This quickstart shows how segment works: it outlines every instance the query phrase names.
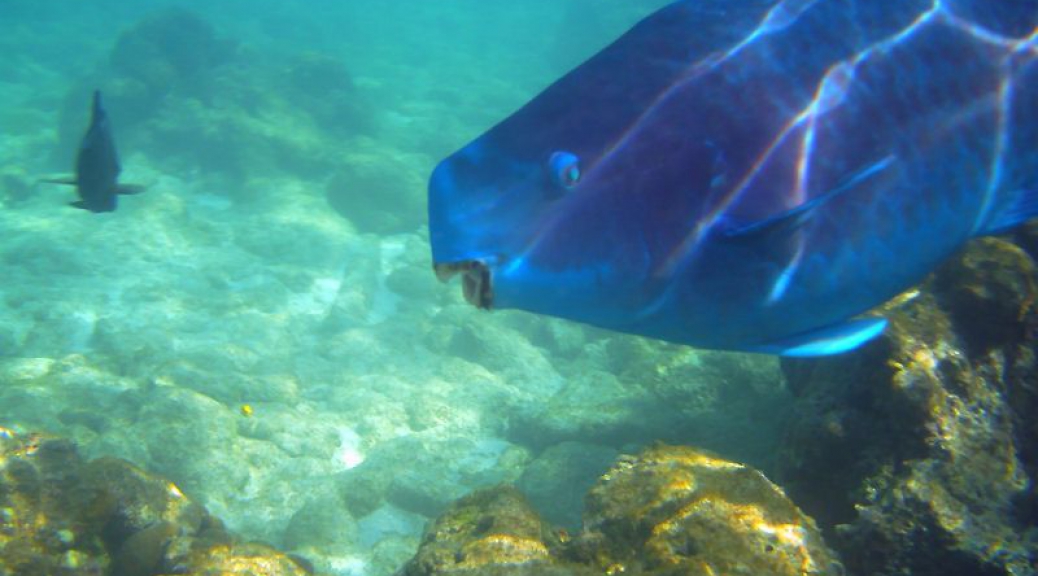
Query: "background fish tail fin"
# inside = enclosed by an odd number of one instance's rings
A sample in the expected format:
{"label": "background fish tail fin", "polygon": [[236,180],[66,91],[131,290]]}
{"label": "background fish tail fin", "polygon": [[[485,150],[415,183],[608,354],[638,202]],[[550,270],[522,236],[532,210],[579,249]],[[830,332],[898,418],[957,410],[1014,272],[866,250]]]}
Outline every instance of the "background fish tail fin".
{"label": "background fish tail fin", "polygon": [[990,214],[987,220],[980,228],[977,235],[989,235],[1002,233],[1031,219],[1038,217],[1038,187],[1033,187],[1013,191],[1006,200],[1004,204]]}

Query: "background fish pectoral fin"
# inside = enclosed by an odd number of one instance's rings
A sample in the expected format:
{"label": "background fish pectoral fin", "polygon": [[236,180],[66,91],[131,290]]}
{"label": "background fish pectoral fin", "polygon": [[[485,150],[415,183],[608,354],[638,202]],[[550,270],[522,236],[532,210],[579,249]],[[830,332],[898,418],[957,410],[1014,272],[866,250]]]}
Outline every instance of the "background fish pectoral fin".
{"label": "background fish pectoral fin", "polygon": [[134,184],[117,184],[117,193],[123,195],[132,195],[142,193],[147,189],[144,185]]}
{"label": "background fish pectoral fin", "polygon": [[883,317],[864,317],[850,320],[798,335],[781,341],[750,347],[745,351],[780,355],[788,357],[811,357],[837,354],[853,350],[881,334],[889,322]]}
{"label": "background fish pectoral fin", "polygon": [[65,185],[69,185],[76,186],[78,183],[77,179],[73,176],[64,176],[66,177],[44,178],[37,181],[40,183],[54,184]]}

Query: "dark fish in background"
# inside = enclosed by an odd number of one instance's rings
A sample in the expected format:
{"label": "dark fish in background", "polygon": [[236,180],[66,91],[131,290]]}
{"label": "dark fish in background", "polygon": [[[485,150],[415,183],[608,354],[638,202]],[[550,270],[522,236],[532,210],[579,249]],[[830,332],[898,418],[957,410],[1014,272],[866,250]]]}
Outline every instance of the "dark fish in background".
{"label": "dark fish in background", "polygon": [[107,114],[102,105],[100,90],[94,90],[91,122],[81,142],[76,161],[75,178],[51,179],[43,180],[50,183],[74,185],[81,200],[69,204],[75,207],[97,213],[114,211],[117,206],[117,198],[119,194],[134,194],[143,191],[142,186],[117,183],[121,169]]}
{"label": "dark fish in background", "polygon": [[661,9],[436,168],[429,187],[429,225],[434,266],[442,280],[460,272],[467,299],[481,308],[516,308],[698,347],[804,356],[832,354],[852,349],[883,332],[885,319],[859,316],[917,283],[969,239],[1006,230],[1038,214],[1038,2],[977,0],[686,0]]}

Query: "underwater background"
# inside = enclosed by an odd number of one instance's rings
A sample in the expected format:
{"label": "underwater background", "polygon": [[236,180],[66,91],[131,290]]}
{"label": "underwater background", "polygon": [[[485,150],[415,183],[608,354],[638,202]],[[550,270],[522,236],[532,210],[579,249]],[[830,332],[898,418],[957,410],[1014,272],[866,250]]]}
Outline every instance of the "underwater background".
{"label": "underwater background", "polygon": [[[886,340],[860,355],[808,364],[760,356],[705,352],[521,313],[477,311],[464,302],[457,284],[439,284],[432,273],[425,221],[426,182],[435,163],[482,132],[665,2],[661,0],[394,1],[358,0],[167,2],[0,0],[0,426],[9,438],[40,431],[74,440],[84,458],[115,456],[168,479],[244,540],[261,541],[304,558],[321,574],[392,575],[416,554],[428,524],[476,489],[514,483],[546,522],[564,534],[581,530],[585,494],[618,458],[659,442],[695,446],[759,470],[782,486],[837,541],[848,565],[871,566],[870,552],[900,533],[906,544],[883,549],[893,563],[873,573],[922,573],[1034,574],[1036,405],[1033,329],[1034,264],[1026,249],[1038,246],[1033,228],[1012,243],[995,239],[917,299]],[[37,182],[71,170],[94,88],[102,90],[123,163],[122,180],[146,186],[146,193],[122,198],[117,212],[100,215],[70,208],[73,189]],[[893,512],[883,493],[911,503]],[[120,574],[150,574],[123,561]],[[655,450],[649,460],[687,457]],[[874,506],[862,529],[856,513]],[[994,334],[975,318],[995,318]],[[931,536],[948,552],[927,551]],[[1001,271],[991,296],[988,275]]]}

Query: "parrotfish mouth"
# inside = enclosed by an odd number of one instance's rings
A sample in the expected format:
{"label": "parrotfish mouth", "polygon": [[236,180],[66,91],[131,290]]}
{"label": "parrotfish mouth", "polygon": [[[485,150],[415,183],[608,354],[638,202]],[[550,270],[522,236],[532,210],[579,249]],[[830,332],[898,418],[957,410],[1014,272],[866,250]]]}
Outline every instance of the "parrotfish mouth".
{"label": "parrotfish mouth", "polygon": [[489,265],[480,260],[468,260],[459,262],[443,263],[434,263],[434,269],[438,279],[443,282],[448,281],[457,274],[462,274],[462,289],[466,301],[480,309],[491,309],[493,302],[493,290]]}

